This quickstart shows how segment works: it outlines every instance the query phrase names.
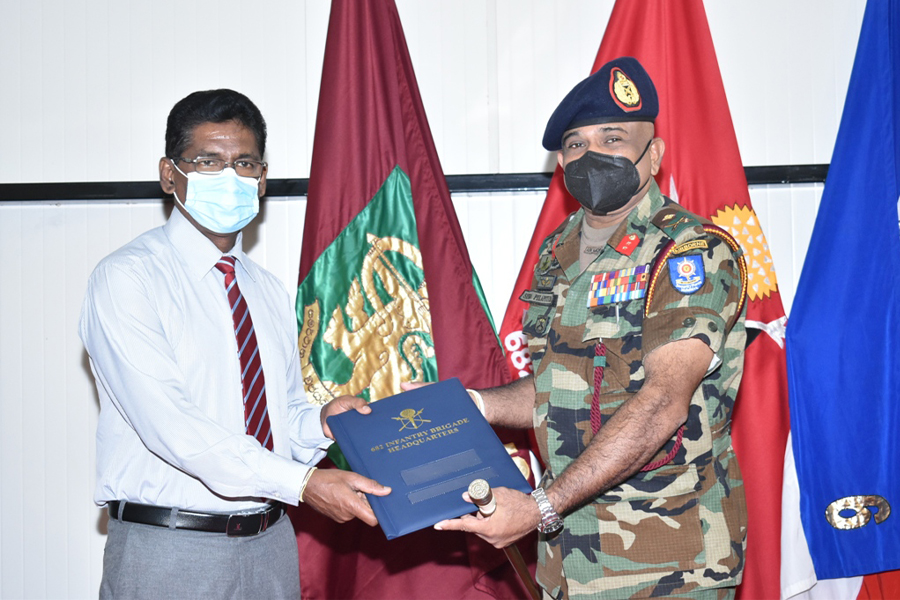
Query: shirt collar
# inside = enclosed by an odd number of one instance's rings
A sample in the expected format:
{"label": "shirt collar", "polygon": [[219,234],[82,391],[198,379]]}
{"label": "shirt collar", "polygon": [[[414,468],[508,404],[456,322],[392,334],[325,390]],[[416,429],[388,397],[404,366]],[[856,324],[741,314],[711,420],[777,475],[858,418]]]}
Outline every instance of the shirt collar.
{"label": "shirt collar", "polygon": [[[164,228],[165,233],[178,254],[186,265],[189,275],[196,280],[201,280],[213,267],[224,254],[175,207]],[[237,237],[234,247],[226,254],[234,256],[243,269],[255,282],[256,279],[249,267],[249,260],[242,248],[242,231]]]}
{"label": "shirt collar", "polygon": [[636,205],[627,218],[613,234],[606,244],[616,249],[625,237],[631,235],[636,235],[638,239],[643,240],[646,236],[651,217],[664,205],[664,198],[655,180],[651,178],[648,190],[643,199]]}
{"label": "shirt collar", "polygon": [[[632,210],[607,241],[607,245],[616,248],[626,235],[636,234],[640,240],[644,239],[652,215],[664,205],[664,198],[655,180],[651,178],[648,190],[642,199]],[[555,250],[555,254],[567,276],[571,281],[581,273],[580,266],[580,236],[584,214],[584,208],[580,208],[570,220],[560,235]]]}

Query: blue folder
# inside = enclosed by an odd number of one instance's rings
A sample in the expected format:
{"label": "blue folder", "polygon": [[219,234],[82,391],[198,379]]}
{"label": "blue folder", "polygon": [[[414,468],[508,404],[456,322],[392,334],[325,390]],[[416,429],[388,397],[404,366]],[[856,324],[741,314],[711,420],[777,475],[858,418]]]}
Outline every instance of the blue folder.
{"label": "blue folder", "polygon": [[391,494],[382,497],[366,495],[387,538],[392,539],[431,526],[444,519],[455,518],[474,511],[475,507],[461,498],[473,479],[484,479],[493,487],[506,487],[529,493],[532,489],[491,427],[479,411],[458,379],[453,378],[371,403],[372,413],[367,415],[352,411],[329,417],[328,424],[345,457],[354,471],[393,488]]}

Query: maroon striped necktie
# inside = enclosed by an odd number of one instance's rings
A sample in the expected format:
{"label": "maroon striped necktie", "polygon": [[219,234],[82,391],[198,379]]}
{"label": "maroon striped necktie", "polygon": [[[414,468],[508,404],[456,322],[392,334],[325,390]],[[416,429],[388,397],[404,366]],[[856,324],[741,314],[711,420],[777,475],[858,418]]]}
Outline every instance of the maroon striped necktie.
{"label": "maroon striped necktie", "polygon": [[235,258],[231,256],[223,256],[215,267],[225,275],[224,283],[231,309],[242,375],[243,398],[246,433],[255,437],[266,449],[273,450],[270,423],[267,410],[265,381],[254,328],[248,306],[237,284],[235,273]]}

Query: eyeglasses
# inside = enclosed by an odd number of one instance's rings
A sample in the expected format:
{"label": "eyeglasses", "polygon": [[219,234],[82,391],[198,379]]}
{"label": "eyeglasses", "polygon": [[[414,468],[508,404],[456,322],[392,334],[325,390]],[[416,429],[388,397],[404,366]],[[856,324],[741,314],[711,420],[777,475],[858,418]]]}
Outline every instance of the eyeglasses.
{"label": "eyeglasses", "polygon": [[233,167],[236,172],[239,176],[259,178],[267,164],[266,162],[244,159],[238,159],[232,162],[228,162],[220,159],[205,157],[198,157],[194,159],[178,158],[171,159],[177,162],[184,162],[193,164],[196,172],[206,175],[216,175],[220,173],[227,167]]}

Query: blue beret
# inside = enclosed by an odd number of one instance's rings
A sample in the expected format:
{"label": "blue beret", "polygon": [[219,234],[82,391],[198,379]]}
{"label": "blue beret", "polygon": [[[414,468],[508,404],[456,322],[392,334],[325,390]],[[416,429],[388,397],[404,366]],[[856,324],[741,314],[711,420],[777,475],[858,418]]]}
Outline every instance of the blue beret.
{"label": "blue beret", "polygon": [[576,85],[561,102],[552,115],[546,127],[543,139],[543,147],[549,151],[561,150],[562,135],[567,131],[582,126],[609,122],[654,121],[659,111],[658,96],[653,83],[643,66],[633,57],[620,57],[605,64],[593,74]]}

